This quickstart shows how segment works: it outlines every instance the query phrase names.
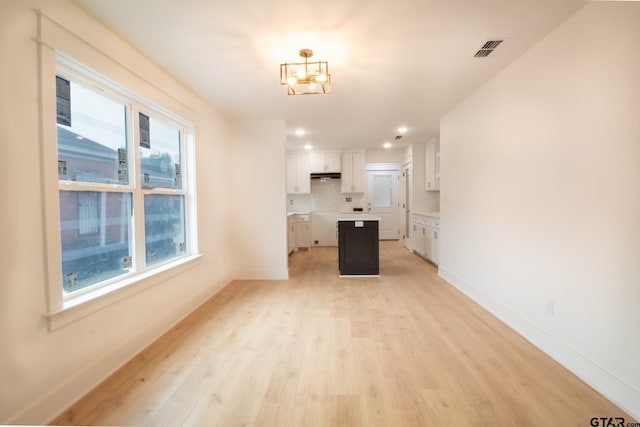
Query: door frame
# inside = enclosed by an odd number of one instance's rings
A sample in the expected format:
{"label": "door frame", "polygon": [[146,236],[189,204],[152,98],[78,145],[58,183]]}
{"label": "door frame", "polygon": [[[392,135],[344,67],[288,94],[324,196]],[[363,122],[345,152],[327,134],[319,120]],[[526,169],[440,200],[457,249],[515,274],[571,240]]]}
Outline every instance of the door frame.
{"label": "door frame", "polygon": [[400,196],[399,219],[400,236],[399,243],[409,249],[411,249],[410,234],[411,191],[412,187],[411,176],[413,172],[411,161],[406,161],[402,163],[400,171]]}

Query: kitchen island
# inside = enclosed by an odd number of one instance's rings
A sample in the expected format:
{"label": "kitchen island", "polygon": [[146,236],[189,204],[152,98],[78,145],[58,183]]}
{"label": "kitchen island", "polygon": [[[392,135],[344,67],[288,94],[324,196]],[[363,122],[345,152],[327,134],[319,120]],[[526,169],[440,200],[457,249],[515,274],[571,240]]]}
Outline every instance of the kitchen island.
{"label": "kitchen island", "polygon": [[373,215],[356,213],[340,214],[337,218],[339,258],[339,267],[340,277],[364,276],[369,277],[379,277],[379,224],[380,218]]}

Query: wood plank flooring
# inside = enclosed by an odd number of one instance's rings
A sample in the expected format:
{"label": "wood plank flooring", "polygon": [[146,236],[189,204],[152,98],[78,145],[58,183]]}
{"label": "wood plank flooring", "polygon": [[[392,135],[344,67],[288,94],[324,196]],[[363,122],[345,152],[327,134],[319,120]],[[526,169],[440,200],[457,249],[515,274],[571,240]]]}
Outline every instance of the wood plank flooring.
{"label": "wood plank flooring", "polygon": [[499,426],[588,425],[591,417],[630,417],[436,275],[436,268],[393,242],[380,242],[381,278],[338,278],[336,248],[318,248],[290,255],[290,281],[235,281],[210,300],[52,422],[61,425],[220,426],[408,426],[449,425]]}

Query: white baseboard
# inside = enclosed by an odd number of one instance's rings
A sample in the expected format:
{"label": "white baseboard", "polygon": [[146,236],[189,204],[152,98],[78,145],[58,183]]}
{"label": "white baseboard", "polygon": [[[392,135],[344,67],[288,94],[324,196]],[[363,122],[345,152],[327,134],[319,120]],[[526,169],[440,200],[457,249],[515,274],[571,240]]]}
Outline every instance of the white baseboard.
{"label": "white baseboard", "polygon": [[151,323],[139,333],[94,362],[77,371],[75,375],[62,384],[49,391],[5,423],[9,424],[31,425],[36,424],[47,424],[61,413],[64,409],[69,407],[76,402],[178,323],[227,285],[232,280],[229,276],[215,282],[205,290],[193,297],[162,317]]}
{"label": "white baseboard", "polygon": [[[472,299],[541,350],[597,391],[636,419],[640,421],[640,392],[581,353],[562,342],[544,330],[520,315],[494,300],[489,296],[476,289],[470,283],[440,265],[438,275]],[[615,414],[594,414],[594,416],[615,416]]]}

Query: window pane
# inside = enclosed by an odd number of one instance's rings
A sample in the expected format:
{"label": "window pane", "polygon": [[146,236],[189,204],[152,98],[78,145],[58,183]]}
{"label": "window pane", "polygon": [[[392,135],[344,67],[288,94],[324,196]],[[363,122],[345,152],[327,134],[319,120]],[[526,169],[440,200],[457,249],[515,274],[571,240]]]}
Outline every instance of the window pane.
{"label": "window pane", "polygon": [[178,129],[140,113],[140,129],[141,181],[144,188],[163,188],[180,189],[182,185],[181,170],[180,133]]}
{"label": "window pane", "polygon": [[184,208],[184,196],[178,195],[145,195],[145,233],[146,259],[147,265],[158,263],[168,259],[176,257],[186,253],[185,223]]}
{"label": "window pane", "polygon": [[58,165],[59,179],[87,182],[128,184],[128,166],[126,130],[126,111],[125,106],[71,81],[70,90],[71,126],[57,123],[58,157]]}
{"label": "window pane", "polygon": [[62,253],[63,287],[66,292],[71,292],[128,272],[131,267],[130,234],[130,228],[132,212],[131,205],[131,193],[59,191]]}
{"label": "window pane", "polygon": [[373,175],[373,207],[377,207],[381,208],[386,207],[393,207],[392,188],[392,175]]}

